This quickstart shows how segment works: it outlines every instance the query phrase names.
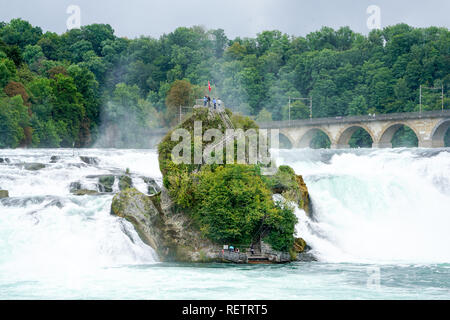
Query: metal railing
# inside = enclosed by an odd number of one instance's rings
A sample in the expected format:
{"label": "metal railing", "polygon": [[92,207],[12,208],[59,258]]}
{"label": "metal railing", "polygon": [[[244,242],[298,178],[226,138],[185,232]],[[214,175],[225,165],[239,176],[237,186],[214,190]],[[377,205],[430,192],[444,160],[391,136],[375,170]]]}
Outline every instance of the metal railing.
{"label": "metal railing", "polygon": [[[205,106],[203,99],[196,99],[195,102],[195,106],[203,106],[201,107]],[[222,100],[219,108],[219,106],[216,102],[218,108],[225,109],[225,105],[223,101]],[[210,102],[210,107],[214,107],[212,100],[212,98]],[[207,108],[209,106],[207,105],[206,105]]]}
{"label": "metal railing", "polygon": [[295,120],[287,121],[289,120],[280,121],[258,122],[259,128],[269,128],[292,127],[303,126],[318,125],[342,123],[348,123],[367,122],[385,120],[401,120],[414,119],[429,118],[450,117],[450,110],[435,110],[435,111],[399,113],[392,113],[361,116],[343,116],[322,118],[318,118]]}

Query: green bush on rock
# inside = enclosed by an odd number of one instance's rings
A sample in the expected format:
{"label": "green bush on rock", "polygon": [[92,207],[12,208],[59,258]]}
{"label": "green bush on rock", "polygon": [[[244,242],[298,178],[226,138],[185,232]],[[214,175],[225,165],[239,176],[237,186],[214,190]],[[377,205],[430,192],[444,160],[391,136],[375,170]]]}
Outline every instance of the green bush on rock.
{"label": "green bush on rock", "polygon": [[[260,165],[226,164],[201,165],[197,164],[175,164],[171,158],[171,151],[180,142],[171,140],[171,131],[158,146],[160,169],[163,174],[163,183],[173,201],[180,209],[191,217],[203,235],[210,240],[219,244],[239,244],[242,248],[262,238],[276,250],[288,252],[293,247],[295,225],[297,221],[292,209],[288,206],[275,203],[272,197],[274,185],[281,184],[287,189],[293,188],[296,193],[300,193],[293,170],[286,166],[280,167],[277,178],[273,179],[265,177],[261,174]],[[202,135],[208,128],[216,128],[225,133],[226,126],[218,114],[205,108],[199,108],[194,111],[192,116],[188,118],[177,127],[187,129],[193,137],[194,121],[202,121]],[[249,118],[234,114],[227,110],[235,128],[246,130],[252,128],[258,130],[257,125]],[[194,141],[190,143],[192,148],[191,156],[194,156]]]}

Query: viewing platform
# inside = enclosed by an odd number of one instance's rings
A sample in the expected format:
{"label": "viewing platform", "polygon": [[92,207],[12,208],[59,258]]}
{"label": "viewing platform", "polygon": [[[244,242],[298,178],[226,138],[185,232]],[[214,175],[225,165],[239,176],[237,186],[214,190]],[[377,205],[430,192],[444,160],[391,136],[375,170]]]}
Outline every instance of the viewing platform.
{"label": "viewing platform", "polygon": [[249,263],[250,264],[259,264],[282,263],[287,263],[291,261],[289,253],[285,252],[281,252],[272,250],[270,246],[261,241],[261,248],[256,247],[252,255],[250,248],[246,248],[244,252],[240,252],[230,251],[226,249],[219,253],[219,257],[226,262],[230,262],[234,263],[243,264]]}

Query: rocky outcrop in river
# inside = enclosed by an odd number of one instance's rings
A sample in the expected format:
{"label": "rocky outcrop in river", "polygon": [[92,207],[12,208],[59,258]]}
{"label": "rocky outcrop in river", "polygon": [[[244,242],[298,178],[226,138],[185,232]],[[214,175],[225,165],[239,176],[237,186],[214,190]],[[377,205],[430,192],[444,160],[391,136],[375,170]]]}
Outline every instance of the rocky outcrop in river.
{"label": "rocky outcrop in river", "polygon": [[192,221],[183,213],[177,211],[166,190],[163,188],[159,194],[152,196],[147,196],[133,188],[129,188],[122,191],[114,196],[111,207],[111,213],[123,218],[132,223],[142,240],[156,251],[162,261],[195,262],[203,262],[220,260],[219,255],[221,247],[202,237],[199,231],[192,225]]}

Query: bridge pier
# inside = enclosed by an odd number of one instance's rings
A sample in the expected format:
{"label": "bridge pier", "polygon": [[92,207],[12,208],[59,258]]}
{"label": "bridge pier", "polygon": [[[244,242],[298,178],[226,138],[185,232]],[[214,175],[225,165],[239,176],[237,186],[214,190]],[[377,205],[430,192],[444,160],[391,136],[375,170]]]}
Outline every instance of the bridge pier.
{"label": "bridge pier", "polygon": [[392,148],[392,143],[388,142],[389,143],[383,143],[381,142],[375,143],[376,142],[372,143],[372,148]]}
{"label": "bridge pier", "polygon": [[[430,140],[423,140],[419,139],[418,143],[418,147],[421,148],[431,148],[436,147],[438,146],[434,146],[432,141]],[[444,146],[443,144],[442,147]]]}
{"label": "bridge pier", "polygon": [[330,147],[330,149],[343,149],[350,148],[350,145],[346,144],[331,144]]}

